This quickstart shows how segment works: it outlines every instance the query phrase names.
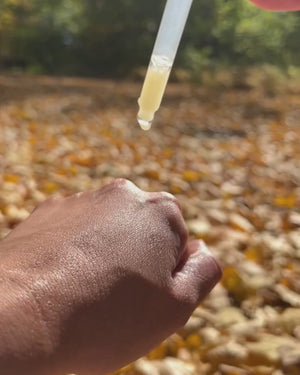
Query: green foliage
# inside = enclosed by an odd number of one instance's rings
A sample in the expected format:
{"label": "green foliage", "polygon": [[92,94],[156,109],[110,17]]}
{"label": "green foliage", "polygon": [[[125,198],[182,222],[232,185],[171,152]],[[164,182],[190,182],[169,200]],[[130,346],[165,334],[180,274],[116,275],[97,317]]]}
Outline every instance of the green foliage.
{"label": "green foliage", "polygon": [[[164,5],[163,0],[54,0],[50,1],[38,0],[0,0],[0,67],[9,68],[17,67],[35,72],[105,76],[110,75],[125,76],[131,71],[147,64],[151,53]],[[248,0],[195,0],[175,66],[190,71],[192,77],[201,79],[201,72],[221,66],[238,66],[242,67],[259,64],[272,64],[282,67],[299,66],[300,52],[298,45],[300,37],[300,20],[299,13],[275,13],[263,11],[250,4]]]}

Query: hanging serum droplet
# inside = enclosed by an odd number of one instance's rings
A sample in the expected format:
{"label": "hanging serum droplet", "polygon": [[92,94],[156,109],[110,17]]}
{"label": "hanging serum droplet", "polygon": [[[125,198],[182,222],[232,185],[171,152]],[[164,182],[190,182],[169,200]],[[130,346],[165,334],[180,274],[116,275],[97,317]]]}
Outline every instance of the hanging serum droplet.
{"label": "hanging serum droplet", "polygon": [[147,131],[151,129],[152,122],[150,121],[146,121],[138,117],[137,116],[137,120],[142,130]]}

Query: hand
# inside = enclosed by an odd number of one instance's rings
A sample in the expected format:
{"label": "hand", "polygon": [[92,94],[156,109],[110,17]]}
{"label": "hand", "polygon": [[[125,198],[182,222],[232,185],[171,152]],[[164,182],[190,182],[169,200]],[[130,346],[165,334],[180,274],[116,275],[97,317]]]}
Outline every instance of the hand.
{"label": "hand", "polygon": [[287,11],[300,10],[300,0],[249,0],[259,7],[260,7],[264,9],[276,11]]}
{"label": "hand", "polygon": [[[28,296],[27,303],[33,313],[25,317],[17,303],[10,311],[10,318],[15,317],[14,325],[19,329],[13,335],[12,345],[22,360],[6,363],[7,374],[47,374],[47,367],[52,375],[65,373],[88,374],[107,374],[145,354],[186,322],[194,309],[221,278],[221,269],[202,241],[187,242],[187,232],[177,200],[169,193],[145,193],[129,181],[119,179],[97,191],[82,193],[66,198],[49,199],[40,206],[1,243],[2,275],[9,275],[9,279],[22,290],[21,296]],[[38,351],[31,335],[40,328]],[[0,327],[3,337],[11,327]]]}

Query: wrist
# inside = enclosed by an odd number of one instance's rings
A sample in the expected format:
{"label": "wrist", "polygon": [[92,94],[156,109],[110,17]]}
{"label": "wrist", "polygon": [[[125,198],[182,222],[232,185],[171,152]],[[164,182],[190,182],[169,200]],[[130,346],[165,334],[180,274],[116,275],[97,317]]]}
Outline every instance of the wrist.
{"label": "wrist", "polygon": [[[53,352],[53,345],[50,338],[45,321],[42,316],[37,302],[30,292],[28,287],[22,278],[21,282],[9,272],[5,271],[0,273],[0,292],[1,296],[0,309],[0,367],[3,375],[24,375],[30,373],[33,375],[36,373],[41,374],[47,374],[48,369],[50,370],[49,360]],[[54,373],[52,368],[52,375]]]}

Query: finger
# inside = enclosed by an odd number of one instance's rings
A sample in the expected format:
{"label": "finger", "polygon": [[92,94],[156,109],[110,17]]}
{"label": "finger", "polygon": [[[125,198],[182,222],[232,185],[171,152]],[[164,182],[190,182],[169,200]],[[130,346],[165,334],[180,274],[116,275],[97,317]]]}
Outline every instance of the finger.
{"label": "finger", "polygon": [[249,0],[257,6],[263,9],[277,11],[287,11],[300,10],[300,0]]}
{"label": "finger", "polygon": [[189,243],[186,252],[186,258],[181,266],[176,269],[173,276],[175,292],[181,300],[185,300],[192,305],[197,306],[203,299],[213,288],[220,280],[222,276],[222,271],[220,266],[213,254],[209,251],[203,241],[196,240]]}
{"label": "finger", "polygon": [[177,244],[174,248],[175,263],[178,264],[180,261],[184,251],[185,250],[188,237],[188,231],[183,218],[182,213],[181,207],[177,199],[173,195],[166,192],[154,192],[148,193],[147,203],[156,205],[157,209],[164,213],[164,217],[168,220],[168,225],[172,232],[177,238]]}

